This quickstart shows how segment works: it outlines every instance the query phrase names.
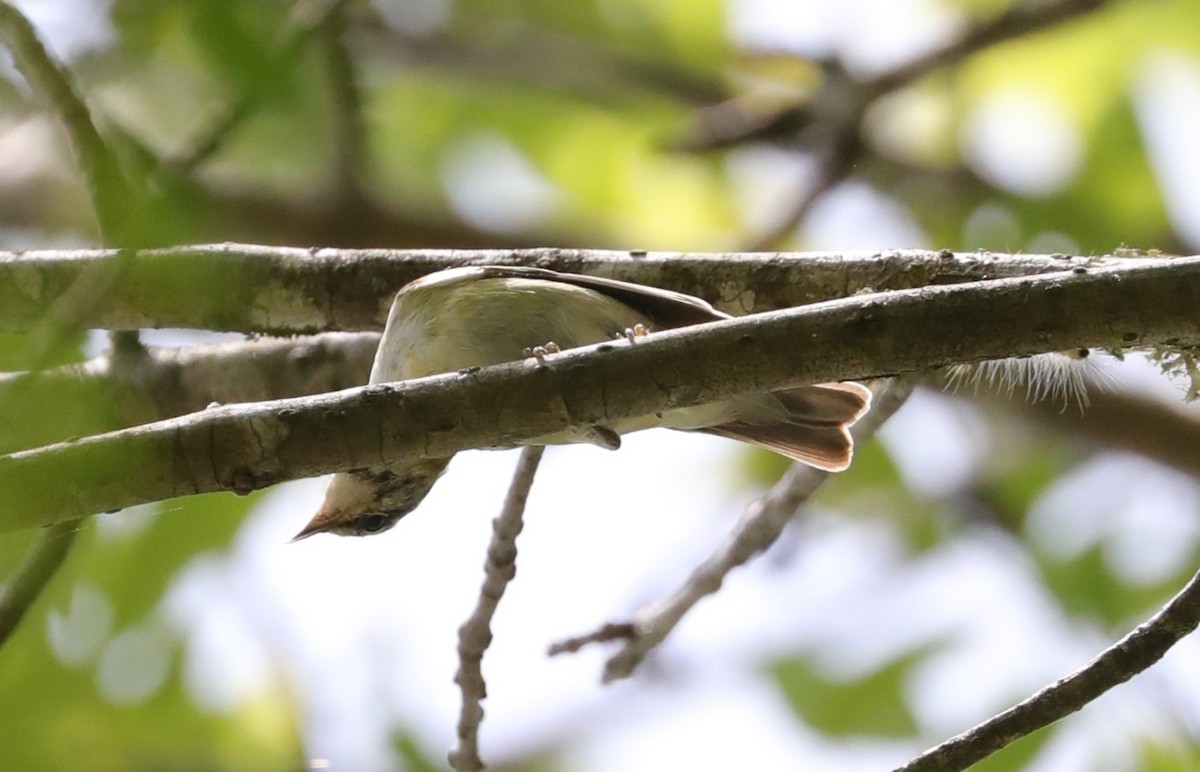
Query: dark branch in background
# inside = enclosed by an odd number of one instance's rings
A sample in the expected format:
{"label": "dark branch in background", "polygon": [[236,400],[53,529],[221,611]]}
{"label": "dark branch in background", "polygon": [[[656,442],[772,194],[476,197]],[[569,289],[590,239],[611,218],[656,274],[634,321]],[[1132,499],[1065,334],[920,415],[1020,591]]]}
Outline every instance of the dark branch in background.
{"label": "dark branch in background", "polygon": [[449,764],[458,772],[480,770],[484,768],[478,749],[478,731],[484,716],[482,702],[486,697],[486,686],[481,667],[483,656],[492,641],[491,621],[508,584],[515,577],[517,551],[516,540],[522,529],[525,505],[544,451],[544,446],[531,446],[523,449],[501,512],[493,521],[493,536],[488,548],[484,581],[475,608],[459,630],[458,652],[460,664],[455,680],[462,692],[462,705],[457,728],[458,744],[448,755]]}
{"label": "dark branch in background", "polygon": [[[708,108],[709,117],[702,116],[702,134],[679,143],[678,149],[694,152],[717,149],[755,142],[777,143],[787,147],[806,147],[812,144],[812,137],[828,130],[839,131],[858,130],[863,114],[877,100],[937,70],[954,65],[992,46],[1064,23],[1104,6],[1111,0],[1027,0],[968,30],[951,43],[894,70],[865,80],[853,80],[837,63],[823,62],[826,77],[816,91],[799,102],[765,114],[745,100],[735,99],[717,107]],[[815,135],[808,133],[815,127],[820,131]]]}
{"label": "dark branch in background", "polygon": [[[1193,310],[1200,305],[1200,258],[1181,258],[1151,265],[1108,268],[857,296],[815,305],[656,333],[636,346],[606,343],[556,354],[545,368],[521,362],[314,397],[222,408],[146,426],[0,457],[0,490],[7,491],[2,527],[10,530],[171,497],[222,489],[244,493],[285,480],[424,457],[443,458],[465,448],[508,447],[574,427],[602,425],[675,408],[710,403],[735,395],[827,381],[878,377],[959,362],[1019,356],[1080,346],[1102,348],[1200,340],[1200,325]],[[780,356],[781,352],[800,350],[804,357]],[[717,360],[721,369],[702,366]]]}
{"label": "dark branch in background", "polygon": [[756,109],[749,100],[733,99],[699,113],[701,128],[698,135],[676,143],[677,150],[700,152],[764,141],[769,141],[810,151],[817,163],[814,178],[781,221],[752,240],[750,249],[767,249],[779,246],[805,219],[816,202],[849,174],[866,150],[860,135],[865,115],[880,98],[906,86],[926,74],[957,63],[986,48],[1064,22],[1101,7],[1107,0],[1033,0],[1011,7],[989,21],[968,30],[955,41],[891,72],[866,80],[856,80],[837,60],[821,62],[823,77],[817,89],[797,103],[769,113]]}
{"label": "dark branch in background", "polygon": [[1049,400],[1036,401],[998,394],[989,394],[990,389],[980,388],[983,394],[972,400],[986,408],[998,408],[1004,412],[1004,421],[1014,415],[1028,422],[1034,430],[1061,436],[1064,432],[1087,439],[1106,447],[1135,453],[1200,479],[1200,416],[1195,409],[1189,409],[1181,402],[1152,397],[1089,380],[1085,382],[1088,404],[1083,411]]}
{"label": "dark branch in background", "polygon": [[[618,47],[614,45],[565,34],[516,19],[491,16],[470,17],[463,14],[446,33],[409,35],[384,22],[361,24],[355,33],[374,57],[409,70],[423,70],[505,86],[514,84],[604,105],[627,107],[633,99],[667,100],[698,107],[727,99],[730,93],[719,71],[698,72],[696,68],[682,67],[645,46]],[[547,66],[546,62],[569,62],[571,66]]]}
{"label": "dark branch in background", "polygon": [[947,772],[963,770],[1008,745],[1082,708],[1115,686],[1124,682],[1153,665],[1176,643],[1200,626],[1200,574],[1196,574],[1189,583],[1156,614],[1078,671],[1047,687],[1020,703],[965,732],[927,751],[896,770],[896,772]]}
{"label": "dark branch in background", "polygon": [[1026,36],[1072,20],[1095,11],[1108,4],[1111,0],[1028,0],[1005,9],[993,18],[975,26],[947,45],[879,77],[872,81],[873,90],[878,94],[888,93],[903,87],[936,70],[956,64],[976,53],[1001,43]]}
{"label": "dark branch in background", "polygon": [[[225,104],[188,143],[186,147],[164,162],[165,168],[175,175],[188,175],[212,156],[238,127],[251,115],[265,95],[268,82],[264,82],[263,90],[253,92],[244,90]],[[277,47],[277,54],[272,64],[279,69],[287,68],[300,54],[313,35],[348,4],[348,0],[297,0]]]}
{"label": "dark branch in background", "polygon": [[364,183],[368,177],[367,142],[363,111],[363,103],[356,63],[352,57],[347,38],[347,24],[346,13],[343,7],[330,14],[321,30],[321,46],[328,75],[329,89],[333,104],[330,114],[333,125],[334,160],[334,200],[333,213],[343,235],[335,237],[334,244],[346,244],[362,227],[361,219],[368,210],[364,205],[368,198]]}
{"label": "dark branch in background", "polygon": [[793,205],[791,210],[773,227],[753,240],[747,249],[755,251],[778,248],[805,219],[822,196],[845,178],[863,152],[857,125],[831,139],[828,146],[819,153],[814,179]]}
{"label": "dark branch in background", "polygon": [[0,648],[7,642],[46,585],[65,560],[74,542],[81,524],[77,520],[56,524],[46,529],[38,536],[34,546],[26,556],[8,581],[0,589]]}
{"label": "dark branch in background", "polygon": [[[630,676],[652,650],[658,646],[692,608],[704,598],[717,592],[730,572],[773,545],[803,504],[810,499],[829,476],[828,472],[797,464],[766,494],[748,508],[739,524],[713,554],[696,568],[686,582],[667,598],[644,607],[630,622],[606,624],[596,631],[554,644],[547,651],[551,656],[577,651],[586,644],[619,640],[622,646],[606,663],[603,680],[609,682]],[[910,375],[881,382],[874,390],[876,397],[872,409],[852,430],[857,445],[865,442],[901,407],[918,379]]]}
{"label": "dark branch in background", "polygon": [[[258,188],[208,180],[187,180],[173,199],[177,207],[175,219],[157,222],[156,240],[161,243],[188,243],[228,239],[277,244],[333,244],[339,236],[347,239],[342,246],[369,246],[385,244],[393,248],[518,248],[534,243],[577,244],[601,242],[602,233],[569,233],[564,230],[539,230],[510,235],[483,232],[441,210],[408,204],[369,202],[361,219],[361,231],[348,235],[331,213],[334,207],[330,191]],[[0,227],[34,228],[40,232],[76,234],[93,228],[91,220],[80,216],[80,188],[48,165],[35,172],[0,185]]]}
{"label": "dark branch in background", "polygon": [[[734,315],[795,306],[869,290],[878,291],[1070,270],[1161,264],[1165,258],[1038,256],[919,250],[842,253],[682,253],[560,249],[488,250],[347,250],[217,244],[140,251],[130,258],[120,284],[114,287],[106,304],[82,321],[93,327],[116,329],[175,327],[248,332],[300,332],[381,329],[393,296],[406,283],[428,273],[453,266],[483,264],[530,265],[610,277],[671,289],[702,297]],[[0,252],[0,330],[26,330],[89,266],[114,264],[118,253],[105,250]]]}

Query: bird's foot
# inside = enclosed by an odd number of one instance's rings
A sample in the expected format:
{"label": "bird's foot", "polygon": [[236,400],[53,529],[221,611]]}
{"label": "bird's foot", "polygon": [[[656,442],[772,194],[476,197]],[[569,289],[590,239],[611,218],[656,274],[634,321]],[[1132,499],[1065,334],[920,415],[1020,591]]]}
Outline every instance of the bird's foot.
{"label": "bird's foot", "polygon": [[523,349],[523,356],[535,358],[539,366],[545,366],[546,357],[552,354],[560,353],[561,349],[554,341],[549,341],[544,344]]}
{"label": "bird's foot", "polygon": [[638,340],[649,335],[649,330],[643,323],[638,323],[630,327],[625,328],[622,333],[615,336],[618,340],[623,339],[627,341],[632,345]]}

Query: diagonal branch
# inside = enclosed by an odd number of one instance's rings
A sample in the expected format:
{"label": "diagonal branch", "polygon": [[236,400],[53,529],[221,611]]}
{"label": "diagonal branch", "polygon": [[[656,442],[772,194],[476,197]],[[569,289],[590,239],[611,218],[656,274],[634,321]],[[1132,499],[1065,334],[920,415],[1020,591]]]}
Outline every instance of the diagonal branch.
{"label": "diagonal branch", "polygon": [[[1163,257],[1092,257],[911,250],[876,252],[750,253],[653,253],[587,249],[393,250],[312,249],[234,244],[211,244],[138,251],[127,260],[120,284],[114,287],[108,300],[83,320],[93,327],[117,329],[172,327],[277,333],[381,329],[394,294],[407,282],[439,269],[472,264],[518,264],[605,276],[671,289],[705,298],[735,315],[795,306],[869,290],[877,291],[1088,268],[1159,264]],[[0,252],[0,330],[27,330],[89,266],[116,264],[119,253],[111,250]],[[209,291],[197,294],[195,286],[205,286]]]}
{"label": "diagonal branch", "polygon": [[79,521],[67,521],[49,527],[39,535],[33,547],[6,583],[0,587],[0,647],[8,640],[32,605],[68,555],[80,528]]}
{"label": "diagonal branch", "polygon": [[[647,655],[661,643],[696,604],[719,590],[728,574],[774,544],[802,505],[812,497],[831,473],[795,464],[780,482],[749,508],[736,528],[708,559],[699,565],[682,585],[666,599],[644,608],[629,623],[609,623],[591,633],[553,644],[547,654],[573,653],[590,643],[621,640],[623,645],[606,663],[603,679],[606,683],[631,676]],[[864,442],[903,405],[918,380],[912,375],[885,381],[879,388],[872,388],[876,395],[872,409],[852,430],[856,444]]]}
{"label": "diagonal branch", "polygon": [[217,408],[164,422],[0,457],[0,489],[7,493],[0,529],[22,528],[182,495],[220,490],[245,493],[285,480],[424,457],[441,459],[465,448],[509,447],[575,427],[597,425],[720,400],[730,396],[826,381],[878,377],[965,361],[1026,355],[1081,346],[1107,348],[1200,339],[1200,323],[1193,312],[1200,304],[1200,257],[1169,261],[866,295],[658,333],[636,346],[606,343],[554,355],[545,368],[522,362],[313,397]]}
{"label": "diagonal branch", "polygon": [[1082,708],[1115,686],[1124,682],[1153,665],[1176,643],[1200,626],[1200,574],[1196,574],[1185,587],[1149,620],[1135,629],[1080,670],[1045,688],[1018,704],[963,733],[929,750],[898,768],[895,772],[947,772],[963,770],[1010,744]]}

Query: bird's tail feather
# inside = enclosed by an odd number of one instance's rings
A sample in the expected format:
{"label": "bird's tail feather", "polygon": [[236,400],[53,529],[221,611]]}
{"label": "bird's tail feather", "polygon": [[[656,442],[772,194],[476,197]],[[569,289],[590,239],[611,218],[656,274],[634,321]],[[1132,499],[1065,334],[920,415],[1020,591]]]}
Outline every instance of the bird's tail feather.
{"label": "bird's tail feather", "polygon": [[871,406],[871,392],[860,384],[847,382],[802,387],[771,393],[784,409],[783,418],[774,417],[769,420],[758,420],[748,417],[705,428],[705,432],[761,446],[797,461],[827,471],[842,471],[849,466],[853,453],[853,441],[848,430]]}

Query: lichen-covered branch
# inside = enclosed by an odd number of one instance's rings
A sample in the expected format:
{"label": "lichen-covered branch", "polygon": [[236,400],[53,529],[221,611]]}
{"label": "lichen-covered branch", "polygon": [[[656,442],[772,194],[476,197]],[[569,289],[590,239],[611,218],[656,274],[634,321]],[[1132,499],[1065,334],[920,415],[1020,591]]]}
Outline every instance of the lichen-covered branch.
{"label": "lichen-covered branch", "polygon": [[[215,244],[140,251],[122,261],[121,282],[85,321],[92,327],[115,329],[174,327],[251,332],[301,332],[381,329],[394,294],[410,280],[439,269],[468,264],[522,264],[613,277],[701,296],[735,315],[771,310],[845,296],[864,290],[877,291],[1085,268],[1155,264],[1165,258],[1044,256],[917,250],[877,252],[768,253],[652,253],[585,249],[469,250],[347,250]],[[27,330],[88,267],[116,263],[118,252],[110,250],[0,252],[0,330]]]}
{"label": "lichen-covered branch", "polygon": [[133,358],[111,350],[87,362],[32,372],[0,374],[0,401],[5,419],[0,424],[0,453],[40,446],[72,437],[102,433],[202,410],[212,403],[256,402],[346,389],[366,383],[379,336],[374,333],[325,333],[314,336],[284,339],[271,338],[190,346],[182,348],[149,347]]}
{"label": "lichen-covered branch", "polygon": [[1200,258],[1182,258],[1149,265],[1130,265],[867,295],[658,333],[635,345],[607,343],[556,354],[544,366],[523,362],[313,397],[217,408],[164,422],[0,457],[0,488],[6,492],[0,528],[27,527],[171,497],[216,490],[247,492],[285,480],[421,457],[446,457],[465,448],[507,447],[573,427],[602,425],[670,409],[717,401],[732,395],[831,380],[885,376],[965,361],[1024,355],[1079,346],[1111,347],[1200,339]]}

